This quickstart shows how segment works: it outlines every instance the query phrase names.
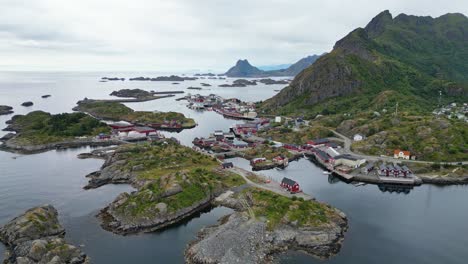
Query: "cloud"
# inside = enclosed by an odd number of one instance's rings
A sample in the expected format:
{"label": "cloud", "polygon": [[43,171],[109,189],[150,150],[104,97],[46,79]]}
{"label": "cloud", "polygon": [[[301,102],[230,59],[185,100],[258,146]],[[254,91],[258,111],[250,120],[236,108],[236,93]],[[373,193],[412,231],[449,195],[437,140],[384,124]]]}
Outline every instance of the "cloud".
{"label": "cloud", "polygon": [[247,58],[257,65],[290,63],[309,54],[320,54],[331,49],[336,41],[355,28],[364,26],[371,18],[384,9],[388,9],[395,15],[403,12],[408,14],[437,16],[449,12],[467,12],[468,2],[464,0],[450,0],[430,4],[422,0],[385,0],[381,1],[361,0],[348,1],[332,0],[325,1],[307,0],[239,0],[235,1],[221,0],[174,0],[168,1],[136,0],[127,1],[121,0],[104,1],[88,0],[73,1],[53,0],[1,0],[0,17],[0,70],[14,69],[89,70],[182,71],[188,69],[216,69],[222,72],[239,58]]}

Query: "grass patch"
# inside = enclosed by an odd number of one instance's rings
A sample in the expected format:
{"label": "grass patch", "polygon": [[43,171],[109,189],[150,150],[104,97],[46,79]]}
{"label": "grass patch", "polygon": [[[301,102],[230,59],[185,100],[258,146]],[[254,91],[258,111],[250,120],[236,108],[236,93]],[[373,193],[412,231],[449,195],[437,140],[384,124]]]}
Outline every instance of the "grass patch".
{"label": "grass patch", "polygon": [[330,216],[334,213],[330,207],[324,204],[314,201],[306,201],[301,198],[289,198],[269,191],[258,189],[246,189],[243,194],[251,197],[253,204],[252,208],[256,217],[265,217],[268,222],[268,228],[272,229],[281,224],[285,224],[294,222],[298,226],[319,226],[328,222]]}
{"label": "grass patch", "polygon": [[92,100],[88,100],[86,101],[80,101],[75,109],[76,110],[86,112],[99,118],[118,121],[123,120],[134,123],[139,123],[143,124],[148,123],[162,123],[172,121],[176,121],[182,125],[182,127],[190,127],[195,125],[195,121],[190,118],[186,118],[183,114],[175,112],[159,112],[139,111],[135,111],[121,103],[117,102],[96,101]]}
{"label": "grass patch", "polygon": [[52,115],[42,111],[35,111],[27,114],[14,116],[11,121],[11,126],[20,133],[15,140],[20,144],[33,144],[31,145],[54,143],[59,142],[77,137],[88,136],[94,136],[100,133],[108,133],[110,130],[107,125],[92,117],[83,113],[65,113]]}

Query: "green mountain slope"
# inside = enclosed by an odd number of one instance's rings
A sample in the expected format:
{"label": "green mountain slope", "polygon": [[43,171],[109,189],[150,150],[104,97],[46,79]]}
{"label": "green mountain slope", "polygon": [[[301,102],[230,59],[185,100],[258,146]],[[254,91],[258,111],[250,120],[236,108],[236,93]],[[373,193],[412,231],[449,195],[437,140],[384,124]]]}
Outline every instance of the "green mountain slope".
{"label": "green mountain slope", "polygon": [[449,101],[466,101],[468,94],[468,18],[461,14],[447,14],[437,18],[409,16],[402,13],[394,18],[387,10],[378,15],[364,28],[358,28],[336,43],[332,52],[321,57],[312,65],[297,75],[291,84],[275,96],[261,105],[265,112],[329,114],[348,112],[358,112],[364,109],[375,110],[392,107],[398,102],[402,110],[422,112],[431,111],[436,107],[440,90],[443,94],[443,99]]}

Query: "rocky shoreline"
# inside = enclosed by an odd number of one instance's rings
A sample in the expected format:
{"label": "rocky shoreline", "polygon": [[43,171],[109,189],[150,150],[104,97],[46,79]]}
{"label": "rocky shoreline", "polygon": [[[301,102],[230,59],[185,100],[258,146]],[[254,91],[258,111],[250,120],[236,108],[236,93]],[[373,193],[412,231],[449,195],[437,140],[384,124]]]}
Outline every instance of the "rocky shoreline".
{"label": "rocky shoreline", "polygon": [[15,218],[4,226],[0,228],[0,241],[6,245],[7,249],[6,256],[4,262],[5,264],[24,263],[52,263],[56,264],[65,263],[71,263],[75,264],[90,263],[90,258],[78,248],[66,242],[64,238],[65,234],[65,230],[59,222],[57,209],[50,205],[44,205],[27,210],[24,214]]}
{"label": "rocky shoreline", "polygon": [[123,143],[115,140],[97,140],[93,138],[81,139],[71,139],[67,141],[64,141],[46,144],[32,145],[25,145],[19,143],[15,140],[18,134],[9,133],[2,138],[0,138],[0,142],[4,142],[0,146],[0,150],[17,153],[26,154],[32,154],[44,152],[51,150],[59,150],[75,148],[79,148],[88,146],[93,147],[102,147],[106,146],[119,145]]}
{"label": "rocky shoreline", "polygon": [[463,177],[448,177],[438,176],[420,175],[419,178],[423,181],[421,182],[425,184],[444,185],[463,185],[468,184],[468,175]]}
{"label": "rocky shoreline", "polygon": [[0,105],[0,115],[5,115],[12,114],[13,112],[13,107],[5,105]]}
{"label": "rocky shoreline", "polygon": [[129,193],[122,193],[108,206],[100,211],[100,212],[97,216],[101,221],[101,227],[106,230],[121,235],[126,235],[140,233],[147,233],[156,231],[177,223],[184,219],[193,215],[194,214],[199,212],[212,205],[213,196],[208,196],[204,199],[196,203],[189,207],[184,208],[173,213],[167,214],[166,215],[167,205],[163,204],[160,205],[160,210],[161,216],[157,218],[148,218],[138,222],[131,222],[119,216],[119,214],[115,211],[117,206],[124,203],[129,197]]}
{"label": "rocky shoreline", "polygon": [[282,224],[272,229],[268,227],[268,222],[264,219],[250,216],[251,210],[246,205],[247,201],[242,201],[227,194],[219,203],[224,206],[232,208],[237,211],[220,219],[217,225],[204,228],[199,232],[197,239],[189,244],[185,252],[185,263],[209,264],[214,263],[271,263],[276,255],[289,250],[297,250],[305,252],[319,258],[328,258],[339,252],[344,235],[348,228],[346,215],[335,208],[333,219],[327,224],[320,226],[309,226],[305,227],[299,226],[297,222],[285,220]]}

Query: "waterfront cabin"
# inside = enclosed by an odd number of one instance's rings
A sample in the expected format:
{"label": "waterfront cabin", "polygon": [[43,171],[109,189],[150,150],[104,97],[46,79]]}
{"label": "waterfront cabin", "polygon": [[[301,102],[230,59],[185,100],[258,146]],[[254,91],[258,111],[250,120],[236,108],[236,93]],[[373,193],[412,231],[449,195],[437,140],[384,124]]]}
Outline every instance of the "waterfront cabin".
{"label": "waterfront cabin", "polygon": [[291,179],[284,177],[280,185],[282,187],[293,193],[295,193],[300,192],[300,188],[299,184],[295,181]]}
{"label": "waterfront cabin", "polygon": [[401,167],[402,171],[403,177],[407,177],[411,176],[412,173],[409,168],[405,165],[404,165]]}
{"label": "waterfront cabin", "polygon": [[402,170],[402,169],[399,165],[395,164],[394,166],[394,170],[393,173],[395,177],[399,177],[401,173],[402,176],[403,175]]}
{"label": "waterfront cabin", "polygon": [[387,169],[388,175],[390,175],[394,174],[394,166],[392,164],[388,164],[390,165],[387,165]]}
{"label": "waterfront cabin", "polygon": [[323,145],[324,145],[330,142],[331,141],[327,138],[321,138],[319,139],[311,140],[307,142],[307,146],[308,145],[316,147]]}
{"label": "waterfront cabin", "polygon": [[379,172],[380,176],[389,176],[389,172],[387,166],[383,163],[382,163],[379,168]]}
{"label": "waterfront cabin", "polygon": [[411,152],[407,151],[397,149],[395,150],[394,151],[394,158],[397,159],[401,159],[399,158],[409,160],[410,158],[410,153]]}
{"label": "waterfront cabin", "polygon": [[332,158],[325,152],[319,149],[316,149],[314,152],[316,157],[320,160],[325,163],[332,163],[334,162],[333,158]]}
{"label": "waterfront cabin", "polygon": [[284,144],[283,147],[289,150],[300,151],[301,151],[300,147],[296,145],[292,144]]}
{"label": "waterfront cabin", "polygon": [[225,169],[233,168],[234,166],[232,162],[225,162],[223,163],[222,164],[222,168]]}
{"label": "waterfront cabin", "polygon": [[362,168],[362,173],[366,174],[366,175],[370,173],[374,168],[374,163],[368,163],[367,165]]}

